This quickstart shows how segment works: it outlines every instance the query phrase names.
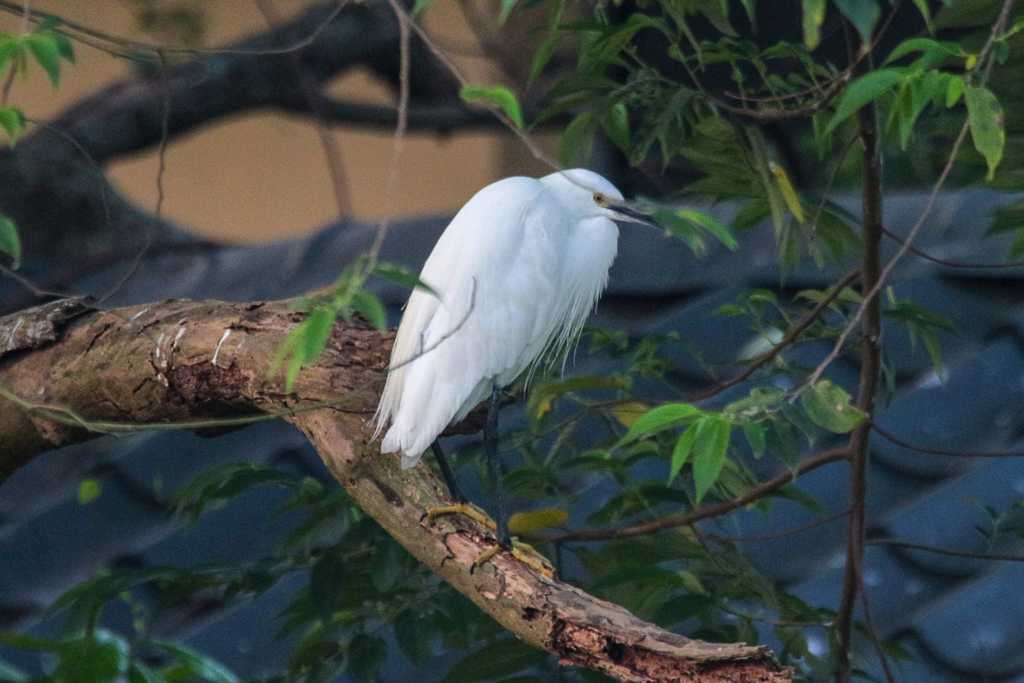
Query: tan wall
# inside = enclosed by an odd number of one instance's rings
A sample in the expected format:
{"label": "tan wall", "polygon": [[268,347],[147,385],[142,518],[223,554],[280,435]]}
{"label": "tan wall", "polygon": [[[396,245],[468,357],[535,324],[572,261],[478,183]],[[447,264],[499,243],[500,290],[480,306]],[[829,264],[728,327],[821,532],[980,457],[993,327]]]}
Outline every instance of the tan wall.
{"label": "tan wall", "polygon": [[[248,242],[302,234],[333,219],[337,214],[334,192],[314,126],[306,119],[259,112],[221,122],[174,141],[167,149],[164,214],[212,237]],[[501,174],[530,171],[520,155],[510,165],[500,133],[455,135],[445,139],[413,134],[405,141],[395,205],[387,206],[382,194],[391,156],[391,135],[384,133],[336,131],[355,215],[364,218],[453,211],[477,189]],[[9,102],[21,106],[30,117],[46,120],[82,96],[132,73],[130,64],[84,45],[76,45],[77,64],[66,71],[60,88],[55,92],[39,69],[31,70],[28,80],[16,83]],[[139,31],[130,0],[35,0],[31,5],[111,33],[139,39],[160,40],[166,36],[146,36]],[[204,4],[207,20],[205,45],[214,46],[265,29],[265,23],[252,0],[209,0]],[[155,205],[157,164],[155,151],[117,162],[108,171],[120,190],[147,207]],[[454,0],[437,0],[428,17],[428,25],[443,44],[473,45],[472,37]],[[394,96],[363,73],[350,73],[331,85],[333,94],[364,101],[393,102]],[[494,79],[486,62],[464,56],[457,58],[474,80]],[[0,31],[20,31],[22,22],[16,17],[0,12]],[[291,14],[308,4],[307,0],[276,0],[282,14]]]}

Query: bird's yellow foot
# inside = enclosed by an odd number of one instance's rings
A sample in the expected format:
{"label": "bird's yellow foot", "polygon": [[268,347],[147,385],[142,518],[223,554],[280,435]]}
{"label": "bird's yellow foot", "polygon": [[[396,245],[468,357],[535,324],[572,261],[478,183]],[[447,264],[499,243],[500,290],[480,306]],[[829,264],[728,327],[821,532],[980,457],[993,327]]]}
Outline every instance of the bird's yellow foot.
{"label": "bird's yellow foot", "polygon": [[492,532],[496,530],[497,526],[494,520],[482,509],[471,503],[454,503],[452,504],[430,508],[426,511],[426,517],[431,523],[438,517],[452,515],[460,515],[466,517],[491,530]]}
{"label": "bird's yellow foot", "polygon": [[[438,517],[450,515],[461,515],[472,520],[494,532],[497,526],[493,519],[482,509],[470,503],[455,503],[428,509],[425,517],[432,522]],[[554,567],[546,557],[529,544],[513,539],[512,546],[509,550],[513,557],[548,578],[554,578],[555,574]],[[472,565],[471,572],[495,557],[503,548],[500,544],[495,546],[481,554]]]}
{"label": "bird's yellow foot", "polygon": [[[530,567],[547,578],[554,579],[555,575],[555,568],[546,557],[530,545],[513,539],[512,546],[509,551],[514,558]],[[474,561],[471,571],[472,572],[493,558],[504,549],[501,545],[497,545],[483,553]]]}

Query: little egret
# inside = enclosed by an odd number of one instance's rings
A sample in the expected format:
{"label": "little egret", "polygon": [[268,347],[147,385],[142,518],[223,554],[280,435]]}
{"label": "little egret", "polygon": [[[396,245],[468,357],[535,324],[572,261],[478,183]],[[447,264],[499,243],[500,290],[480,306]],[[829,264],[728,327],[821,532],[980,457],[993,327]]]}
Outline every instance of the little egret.
{"label": "little egret", "polygon": [[428,447],[433,450],[453,500],[466,503],[437,440],[444,429],[461,420],[484,399],[488,401],[483,443],[496,496],[498,542],[505,549],[511,548],[497,447],[498,410],[501,390],[542,363],[564,361],[607,282],[609,269],[616,255],[618,235],[616,220],[651,224],[642,214],[631,208],[613,184],[597,173],[575,168],[539,178],[509,177],[482,188],[466,203],[443,232],[420,273],[420,281],[433,291],[417,288],[409,297],[393,346],[390,371],[376,414],[377,435],[387,427],[381,446],[382,453],[400,452],[403,469],[416,465]]}

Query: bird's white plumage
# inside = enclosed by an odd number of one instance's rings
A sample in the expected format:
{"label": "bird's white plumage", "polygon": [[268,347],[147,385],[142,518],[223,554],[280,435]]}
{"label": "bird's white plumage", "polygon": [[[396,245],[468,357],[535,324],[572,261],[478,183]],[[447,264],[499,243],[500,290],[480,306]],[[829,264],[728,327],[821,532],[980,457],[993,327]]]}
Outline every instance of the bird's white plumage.
{"label": "bird's white plumage", "polygon": [[483,188],[467,202],[444,231],[424,265],[420,277],[438,296],[418,288],[412,293],[401,321],[391,356],[391,369],[376,415],[378,432],[389,425],[381,444],[382,453],[401,452],[403,467],[411,467],[448,425],[463,418],[497,386],[504,387],[541,360],[561,358],[570,349],[606,283],[608,270],[616,254],[618,231],[609,211],[593,201],[595,193],[621,201],[622,195],[603,176],[578,168],[537,179],[522,177],[507,178]]}

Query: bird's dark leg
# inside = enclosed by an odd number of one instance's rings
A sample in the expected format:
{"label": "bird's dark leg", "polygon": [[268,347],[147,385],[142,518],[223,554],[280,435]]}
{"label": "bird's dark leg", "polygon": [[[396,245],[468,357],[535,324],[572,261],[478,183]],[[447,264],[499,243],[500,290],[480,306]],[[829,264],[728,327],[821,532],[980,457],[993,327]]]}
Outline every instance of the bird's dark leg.
{"label": "bird's dark leg", "polygon": [[490,475],[494,487],[497,511],[497,532],[499,544],[506,549],[510,549],[512,545],[508,527],[508,517],[504,495],[502,466],[498,454],[498,423],[501,389],[495,385],[492,392],[488,405],[487,417],[484,428],[484,447]]}
{"label": "bird's dark leg", "polygon": [[448,489],[450,497],[457,503],[465,503],[467,499],[460,489],[456,478],[448,462],[439,440],[435,440],[431,447],[433,453],[436,459],[443,479]]}

